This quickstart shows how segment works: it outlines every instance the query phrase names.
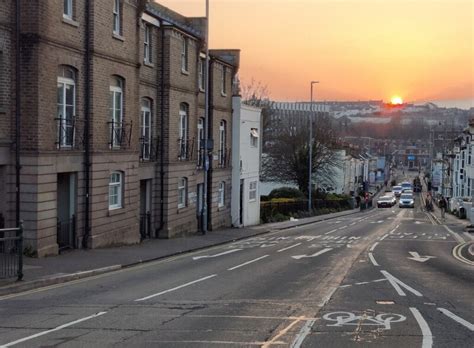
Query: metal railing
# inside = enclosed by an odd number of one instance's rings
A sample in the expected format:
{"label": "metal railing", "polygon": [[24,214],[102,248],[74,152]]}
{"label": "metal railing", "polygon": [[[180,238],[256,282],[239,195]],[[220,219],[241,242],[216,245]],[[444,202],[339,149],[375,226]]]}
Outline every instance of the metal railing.
{"label": "metal railing", "polygon": [[14,228],[0,229],[0,279],[4,279],[16,277],[20,281],[23,277],[23,225],[21,222],[19,228]]}
{"label": "metal railing", "polygon": [[194,138],[190,139],[186,139],[180,138],[178,140],[178,159],[181,161],[188,161],[193,159],[194,155],[193,153],[194,149]]}
{"label": "metal railing", "polygon": [[131,139],[132,133],[132,122],[128,123],[123,122],[109,121],[107,123],[110,129],[110,133],[109,144],[111,148],[126,148],[130,146]]}
{"label": "metal railing", "polygon": [[151,237],[151,216],[150,211],[146,213],[140,214],[140,232],[141,238],[142,240]]}
{"label": "metal railing", "polygon": [[230,150],[226,148],[218,151],[218,165],[220,168],[224,168],[228,167],[229,163],[230,155]]}
{"label": "metal railing", "polygon": [[158,157],[159,143],[159,142],[158,138],[151,138],[141,137],[140,140],[140,161],[156,161]]}
{"label": "metal railing", "polygon": [[55,143],[58,149],[73,149],[80,148],[83,144],[84,139],[83,134],[83,127],[81,127],[82,123],[75,115],[74,117],[70,118],[59,117],[54,119],[57,129],[57,134]]}
{"label": "metal railing", "polygon": [[72,249],[76,248],[76,219],[74,214],[71,218],[64,221],[61,221],[59,218],[57,221],[57,243],[59,247],[59,251],[67,249]]}

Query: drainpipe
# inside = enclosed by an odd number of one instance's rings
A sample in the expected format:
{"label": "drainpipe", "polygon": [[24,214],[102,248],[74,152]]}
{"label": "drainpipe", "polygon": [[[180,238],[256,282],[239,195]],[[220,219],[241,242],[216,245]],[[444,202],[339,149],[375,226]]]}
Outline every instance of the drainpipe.
{"label": "drainpipe", "polygon": [[85,211],[84,232],[82,242],[83,249],[88,249],[88,241],[90,233],[90,165],[91,167],[90,158],[90,99],[91,95],[90,90],[91,86],[90,82],[91,78],[90,59],[91,52],[90,37],[90,0],[85,0],[85,12],[86,16],[85,25],[85,53],[84,57],[85,65],[85,93],[84,116],[85,120],[84,135],[84,164],[85,186]]}
{"label": "drainpipe", "polygon": [[20,43],[21,33],[21,0],[16,0],[16,39],[15,37],[16,44],[16,68],[15,73],[16,79],[15,83],[16,87],[15,94],[16,101],[15,112],[15,150],[16,148],[15,156],[16,160],[15,169],[15,173],[16,179],[15,183],[16,189],[16,216],[15,218],[16,226],[19,226],[20,222],[20,172],[21,168],[20,161],[21,124],[20,120],[21,114],[21,65],[21,61],[20,57],[21,53],[21,47]]}
{"label": "drainpipe", "polygon": [[162,49],[161,58],[161,62],[160,101],[160,143],[159,147],[160,151],[160,222],[158,230],[155,236],[157,239],[159,236],[159,232],[163,230],[164,226],[164,133],[164,107],[165,95],[164,90],[165,86],[164,82],[165,64],[165,29],[162,22],[161,24],[161,51]]}
{"label": "drainpipe", "polygon": [[[209,67],[207,70],[209,74],[208,83],[207,89],[209,90],[208,95],[208,124],[207,135],[209,139],[213,139],[213,96],[214,90],[213,75],[213,63],[208,54]],[[205,218],[210,231],[212,228],[212,191],[213,161],[213,157],[212,153],[207,156],[209,164],[208,163],[207,178],[207,193],[206,191],[207,199],[206,203],[207,205],[207,215]]]}

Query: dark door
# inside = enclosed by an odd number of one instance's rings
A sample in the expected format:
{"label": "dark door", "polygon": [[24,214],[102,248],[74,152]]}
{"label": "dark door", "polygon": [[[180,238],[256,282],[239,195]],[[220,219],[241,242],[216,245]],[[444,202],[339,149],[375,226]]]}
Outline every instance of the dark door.
{"label": "dark door", "polygon": [[57,241],[60,251],[64,249],[76,247],[75,221],[76,189],[75,191],[76,183],[76,177],[74,173],[59,173],[57,179]]}
{"label": "dark door", "polygon": [[197,211],[196,213],[197,215],[198,231],[201,232],[203,231],[203,218],[204,198],[204,184],[198,184],[197,187],[197,203],[196,201]]}
{"label": "dark door", "polygon": [[150,194],[151,186],[151,180],[141,180],[140,183],[140,233],[142,239],[150,238],[151,234],[151,214],[150,210],[151,192]]}
{"label": "dark door", "polygon": [[244,207],[243,209],[244,195],[244,181],[242,178],[240,181],[240,186],[239,211],[239,224],[242,225],[243,225],[243,213]]}

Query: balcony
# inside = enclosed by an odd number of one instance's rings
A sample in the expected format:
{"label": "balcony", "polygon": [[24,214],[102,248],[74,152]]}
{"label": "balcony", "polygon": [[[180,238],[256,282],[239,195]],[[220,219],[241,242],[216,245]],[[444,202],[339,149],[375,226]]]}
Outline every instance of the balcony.
{"label": "balcony", "polygon": [[76,117],[68,118],[60,117],[54,119],[57,129],[57,135],[55,144],[59,150],[69,150],[82,148],[84,139],[83,130],[84,132],[83,121]]}
{"label": "balcony", "polygon": [[110,121],[106,124],[108,124],[110,130],[109,145],[111,149],[122,149],[129,148],[130,146],[132,131],[132,123]]}
{"label": "balcony", "polygon": [[230,149],[225,148],[218,151],[218,167],[221,168],[226,168],[229,166],[230,160]]}
{"label": "balcony", "polygon": [[188,161],[193,159],[194,157],[194,152],[193,154],[194,148],[194,137],[193,139],[183,138],[179,138],[178,141],[178,160],[181,161]]}
{"label": "balcony", "polygon": [[144,162],[151,161],[156,161],[158,158],[159,142],[159,138],[152,138],[142,137],[138,140],[140,140],[140,161]]}

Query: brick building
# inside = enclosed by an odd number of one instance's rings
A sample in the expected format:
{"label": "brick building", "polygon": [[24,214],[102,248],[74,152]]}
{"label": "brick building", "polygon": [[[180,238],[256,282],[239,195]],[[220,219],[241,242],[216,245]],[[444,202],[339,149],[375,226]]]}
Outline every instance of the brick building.
{"label": "brick building", "polygon": [[[4,199],[0,208],[7,225],[15,225],[15,132],[15,71],[19,68],[21,85],[20,140],[20,219],[24,220],[26,245],[40,256],[55,254],[62,248],[101,247],[109,245],[138,243],[142,238],[153,237],[169,238],[197,231],[202,220],[198,214],[202,207],[204,150],[200,150],[203,142],[204,92],[204,32],[206,21],[202,18],[187,18],[153,2],[132,0],[59,0],[35,1],[19,0],[21,18],[19,63],[10,47],[16,33],[15,4],[0,4],[0,58],[6,74],[2,74],[0,96],[0,173]],[[232,82],[238,68],[239,51],[210,51],[210,112],[209,133],[215,146],[210,153],[208,203],[210,229],[230,225],[230,193],[231,173],[229,157],[231,141],[232,103]]]}

